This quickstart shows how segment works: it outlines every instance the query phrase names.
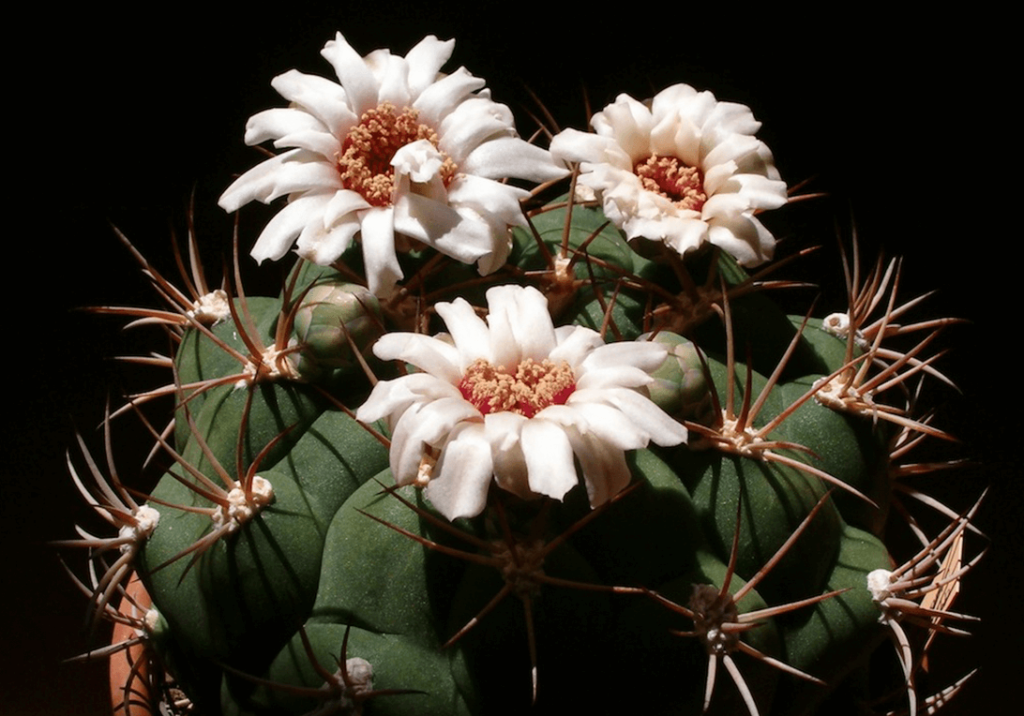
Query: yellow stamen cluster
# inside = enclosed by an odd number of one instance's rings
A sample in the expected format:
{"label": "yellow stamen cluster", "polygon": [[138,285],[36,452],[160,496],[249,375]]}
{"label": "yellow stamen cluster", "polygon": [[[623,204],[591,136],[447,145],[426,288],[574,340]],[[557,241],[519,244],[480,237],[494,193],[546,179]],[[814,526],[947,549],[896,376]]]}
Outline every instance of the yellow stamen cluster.
{"label": "yellow stamen cluster", "polygon": [[637,164],[633,170],[646,190],[664,195],[675,203],[680,209],[700,211],[708,198],[703,186],[703,176],[698,168],[688,166],[677,158],[653,155],[646,160]]}
{"label": "yellow stamen cluster", "polygon": [[564,403],[575,389],[575,377],[569,364],[563,360],[557,364],[548,359],[538,362],[528,358],[519,363],[514,374],[483,359],[478,359],[465,370],[459,388],[466,400],[474,404],[483,414],[505,411],[517,413],[529,418],[550,405]]}
{"label": "yellow stamen cluster", "polygon": [[[391,102],[386,102],[363,114],[359,123],[346,133],[337,162],[338,169],[344,188],[360,193],[372,206],[389,206],[393,200],[394,172],[391,161],[397,151],[407,144],[425,139],[438,148],[438,136],[435,130],[417,121],[418,110],[406,107],[398,114]],[[446,154],[440,174],[445,185],[449,185],[458,168]]]}

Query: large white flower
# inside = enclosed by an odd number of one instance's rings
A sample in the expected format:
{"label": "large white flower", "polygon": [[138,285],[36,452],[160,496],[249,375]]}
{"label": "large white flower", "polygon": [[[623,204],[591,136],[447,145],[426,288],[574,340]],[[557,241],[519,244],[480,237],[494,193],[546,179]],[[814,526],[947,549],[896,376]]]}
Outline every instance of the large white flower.
{"label": "large white flower", "polygon": [[254,200],[268,203],[286,194],[289,204],[268,223],[251,252],[259,260],[281,258],[297,239],[298,254],[324,266],[338,259],[354,239],[361,242],[369,288],[377,295],[388,295],[403,276],[395,252],[422,243],[464,263],[476,263],[485,275],[503,265],[509,252],[509,225],[525,225],[518,201],[527,193],[496,180],[508,178],[544,181],[566,175],[564,168],[555,164],[548,152],[517,138],[509,109],[491,100],[483,82],[462,68],[446,76],[439,71],[453,51],[454,43],[427,36],[403,58],[381,49],[361,58],[339,33],[321,52],[336,70],[340,83],[292,70],[275,78],[271,84],[292,105],[257,113],[247,124],[245,141],[252,146],[271,139],[276,148],[289,149],[246,172],[224,192],[219,203],[229,213]]}
{"label": "large white flower", "polygon": [[787,200],[786,187],[779,177],[769,148],[752,135],[761,127],[745,105],[717,101],[710,92],[699,92],[681,83],[665,89],[645,104],[624,94],[592,118],[593,134],[566,129],[552,140],[551,151],[556,158],[582,163],[578,184],[592,191],[609,219],[631,238],[659,239],[682,255],[710,241],[732,254],[745,266],[754,266],[771,258],[775,239],[755,217],[756,211],[780,207]]}
{"label": "large white flower", "polygon": [[435,305],[451,336],[431,337],[422,334],[396,333],[383,336],[373,348],[379,358],[411,363],[423,371],[379,383],[356,415],[364,423],[387,417],[393,430],[389,461],[396,483],[425,485],[427,498],[448,519],[477,515],[483,510],[492,478],[502,488],[524,497],[544,495],[560,500],[578,481],[573,455],[579,461],[592,507],[605,502],[629,484],[630,474],[623,451],[643,448],[652,440],[659,445],[675,445],[687,439],[687,431],[646,398],[644,386],[652,382],[649,374],[665,361],[666,348],[651,342],[621,342],[606,345],[597,332],[578,326],[553,327],[544,296],[537,289],[508,285],[487,290],[489,313],[485,322],[464,299]]}

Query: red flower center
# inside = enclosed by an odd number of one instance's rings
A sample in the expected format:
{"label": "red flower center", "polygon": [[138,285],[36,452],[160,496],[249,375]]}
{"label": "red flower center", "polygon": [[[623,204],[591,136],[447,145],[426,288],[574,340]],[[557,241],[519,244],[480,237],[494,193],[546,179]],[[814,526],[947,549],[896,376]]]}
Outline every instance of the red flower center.
{"label": "red flower center", "polygon": [[[344,139],[336,162],[343,186],[362,195],[372,206],[389,206],[393,200],[394,171],[390,161],[403,146],[425,138],[437,149],[439,136],[433,129],[417,121],[418,111],[408,107],[396,114],[395,107],[388,101],[364,113],[359,123],[349,130]],[[441,169],[442,180],[447,187],[456,172],[456,164],[444,154],[444,163]]]}
{"label": "red flower center", "polygon": [[653,155],[646,160],[637,164],[633,170],[646,190],[662,194],[672,201],[681,209],[700,212],[708,197],[703,186],[703,176],[699,168],[688,166],[676,157]]}
{"label": "red flower center", "polygon": [[575,377],[569,364],[563,360],[558,364],[546,359],[540,362],[527,358],[517,365],[514,372],[495,366],[483,359],[478,359],[467,368],[458,386],[464,398],[484,414],[503,411],[514,412],[530,418],[548,406],[564,404],[576,388]]}

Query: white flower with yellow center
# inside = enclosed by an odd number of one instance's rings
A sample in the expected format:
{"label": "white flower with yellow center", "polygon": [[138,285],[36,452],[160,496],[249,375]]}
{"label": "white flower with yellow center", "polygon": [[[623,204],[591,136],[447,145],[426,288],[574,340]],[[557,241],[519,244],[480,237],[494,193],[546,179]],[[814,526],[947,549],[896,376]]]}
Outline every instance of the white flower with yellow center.
{"label": "white flower with yellow center", "polygon": [[710,92],[699,92],[681,83],[665,89],[645,104],[624,94],[591,119],[595,134],[568,129],[553,138],[550,149],[555,158],[582,163],[578,186],[590,191],[603,207],[605,215],[631,239],[642,238],[661,241],[682,255],[709,242],[731,253],[743,266],[755,266],[771,258],[775,240],[755,216],[758,211],[776,208],[787,202],[786,186],[776,170],[770,150],[752,135],[761,127],[745,105],[717,101]]}
{"label": "white flower with yellow center", "polygon": [[289,204],[268,223],[251,252],[257,260],[281,258],[296,241],[298,254],[323,266],[336,261],[355,239],[361,243],[369,289],[379,296],[389,295],[402,276],[396,252],[424,244],[466,264],[477,263],[483,275],[503,266],[510,250],[509,227],[526,225],[519,202],[528,192],[497,181],[508,177],[543,182],[567,174],[547,152],[517,137],[508,108],[491,100],[483,81],[461,68],[448,75],[439,72],[453,51],[454,41],[443,42],[429,35],[402,58],[380,49],[362,58],[340,34],[321,51],[337,72],[341,84],[292,70],[275,78],[271,84],[292,105],[262,112],[249,119],[244,140],[252,146],[272,139],[275,147],[288,150],[254,167],[235,181],[221,197],[220,206],[231,213],[254,199],[266,203],[287,195]]}
{"label": "white flower with yellow center", "polygon": [[645,448],[651,440],[660,445],[674,445],[687,440],[687,430],[647,399],[645,387],[653,381],[650,375],[666,358],[666,348],[653,342],[624,342],[605,344],[597,332],[578,326],[553,327],[545,297],[535,289],[509,285],[491,288],[487,293],[489,312],[485,323],[465,299],[435,305],[451,336],[431,337],[422,334],[394,333],[381,337],[373,348],[378,358],[408,362],[423,371],[378,383],[356,417],[366,423],[387,417],[392,430],[390,461],[395,483],[425,485],[427,498],[448,519],[478,515],[483,510],[492,478],[504,489],[526,498],[543,495],[559,500],[579,482],[573,455],[579,462],[592,507],[602,504],[626,487],[631,478],[623,451]]}

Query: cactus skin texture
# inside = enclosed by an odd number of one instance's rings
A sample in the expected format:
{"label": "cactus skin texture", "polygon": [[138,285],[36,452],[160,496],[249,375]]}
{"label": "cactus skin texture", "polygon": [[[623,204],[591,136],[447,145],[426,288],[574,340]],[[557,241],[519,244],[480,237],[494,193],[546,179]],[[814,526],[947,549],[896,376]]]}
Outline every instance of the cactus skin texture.
{"label": "cactus skin texture", "polygon": [[[371,387],[356,357],[357,351],[380,378],[393,377],[398,367],[377,362],[367,348],[395,319],[370,295],[329,269],[299,263],[283,296],[234,298],[231,314],[210,328],[186,325],[175,360],[178,398],[172,467],[149,496],[161,512],[160,524],[142,543],[135,562],[162,620],[148,636],[153,657],[172,674],[200,714],[374,713],[381,714],[614,713],[702,713],[707,699],[711,713],[812,714],[839,688],[846,689],[887,634],[866,584],[867,574],[895,565],[880,537],[893,488],[890,450],[898,436],[915,427],[833,409],[814,398],[814,384],[850,363],[847,341],[824,330],[820,321],[786,316],[727,255],[709,250],[685,264],[721,315],[651,312],[653,280],[667,293],[684,291],[656,265],[636,253],[596,209],[575,206],[568,225],[564,201],[533,215],[533,232],[516,232],[512,262],[537,274],[559,325],[589,325],[616,341],[656,340],[670,351],[648,391],[654,401],[690,429],[689,444],[630,451],[631,488],[593,510],[581,485],[563,499],[522,500],[493,487],[483,515],[448,523],[413,485],[395,489],[389,468],[386,425],[363,426],[344,407],[360,405]],[[252,357],[251,343],[289,366],[275,372],[243,371],[235,351]],[[553,268],[545,254],[559,256],[565,239],[576,261]],[[271,496],[258,497],[257,480],[269,481]],[[292,334],[284,344],[276,337],[283,323]],[[686,337],[659,325],[683,326]]]}
{"label": "cactus skin texture", "polygon": [[[913,689],[916,669],[900,620],[923,620],[926,631],[943,631],[952,597],[923,595],[960,580],[969,518],[947,511],[952,528],[932,541],[904,593],[913,606],[866,588],[870,574],[902,572],[882,539],[900,488],[902,450],[920,439],[949,438],[913,409],[919,382],[929,389],[944,380],[923,352],[943,322],[927,325],[928,338],[904,353],[883,347],[897,330],[893,265],[878,264],[865,281],[848,275],[852,299],[844,334],[825,320],[785,314],[757,275],[711,245],[682,256],[640,252],[597,209],[562,196],[529,212],[529,227],[514,229],[509,265],[488,277],[423,249],[400,257],[409,290],[380,300],[340,271],[299,260],[277,297],[245,296],[238,278],[221,314],[207,321],[179,309],[173,383],[145,398],[175,395],[173,431],[150,427],[170,467],[146,498],[160,513],[158,524],[132,544],[133,563],[152,599],[156,618],[133,622],[146,643],[150,669],[168,673],[197,714],[235,716],[282,714],[469,715],[594,713],[807,715],[840,712],[838,704],[868,704],[870,659],[892,662],[914,713],[929,701]],[[669,352],[643,393],[690,432],[687,444],[627,451],[631,486],[595,508],[581,482],[561,499],[523,499],[492,484],[483,514],[449,522],[414,484],[397,488],[390,469],[388,424],[362,424],[353,417],[377,381],[396,378],[416,369],[374,357],[372,343],[387,332],[443,332],[434,304],[462,297],[482,310],[487,287],[510,283],[534,285],[546,296],[555,326],[591,327],[609,343],[654,340]],[[897,661],[883,644],[891,634],[906,647]],[[94,593],[109,592],[120,576],[94,580]],[[359,267],[362,247],[353,246],[340,263]]]}

